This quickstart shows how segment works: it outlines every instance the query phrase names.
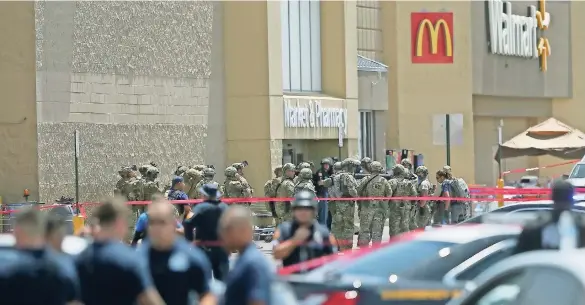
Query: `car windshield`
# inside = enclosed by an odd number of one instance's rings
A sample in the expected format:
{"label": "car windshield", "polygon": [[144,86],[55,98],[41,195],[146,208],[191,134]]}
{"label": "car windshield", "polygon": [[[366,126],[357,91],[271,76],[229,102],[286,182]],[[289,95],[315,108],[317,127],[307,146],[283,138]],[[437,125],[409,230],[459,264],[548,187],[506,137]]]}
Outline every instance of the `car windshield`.
{"label": "car windshield", "polygon": [[585,178],[585,164],[577,164],[570,173],[569,178]]}
{"label": "car windshield", "polygon": [[345,275],[365,275],[386,278],[393,274],[400,274],[411,267],[433,258],[440,254],[441,249],[447,249],[456,244],[447,242],[435,241],[417,240],[398,243],[372,252],[349,262],[343,259],[323,266],[308,273],[307,276],[316,275],[334,274]]}

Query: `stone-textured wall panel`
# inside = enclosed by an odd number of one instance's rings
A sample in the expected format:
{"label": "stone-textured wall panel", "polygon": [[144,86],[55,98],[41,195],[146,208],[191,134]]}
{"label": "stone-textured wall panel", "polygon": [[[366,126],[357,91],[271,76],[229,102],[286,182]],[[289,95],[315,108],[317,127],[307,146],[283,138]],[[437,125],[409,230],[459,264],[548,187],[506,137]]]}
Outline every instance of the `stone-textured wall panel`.
{"label": "stone-textured wall panel", "polygon": [[82,1],[77,3],[75,18],[73,64],[73,72],[85,72],[128,75],[150,75],[175,77],[208,78],[210,73],[211,36],[213,13],[213,3],[206,1],[166,1],[162,2],[128,1]]}
{"label": "stone-textured wall panel", "polygon": [[174,125],[158,124],[152,125],[110,124],[60,123],[40,123],[39,128],[39,156],[40,194],[41,200],[51,201],[62,196],[75,196],[74,155],[74,130],[80,130],[80,152],[79,169],[80,196],[82,201],[95,201],[107,195],[112,195],[115,184],[118,178],[117,171],[122,165],[142,165],[154,160],[161,170],[160,180],[162,185],[169,181],[173,172],[178,165],[191,165],[204,163],[203,156],[206,127],[196,125]]}

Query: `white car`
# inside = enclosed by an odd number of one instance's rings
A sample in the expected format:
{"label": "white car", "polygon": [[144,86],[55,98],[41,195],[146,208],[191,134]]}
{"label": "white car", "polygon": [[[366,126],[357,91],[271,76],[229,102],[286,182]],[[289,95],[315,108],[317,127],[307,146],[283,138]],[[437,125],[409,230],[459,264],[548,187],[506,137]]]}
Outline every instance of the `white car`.
{"label": "white car", "polygon": [[585,305],[585,264],[583,264],[584,250],[573,249],[564,251],[552,250],[533,251],[523,254],[515,255],[496,264],[482,273],[472,283],[466,286],[461,296],[448,302],[447,305],[548,305],[555,304],[562,305]]}
{"label": "white car", "polygon": [[[71,255],[77,255],[83,251],[89,244],[88,240],[83,238],[71,235],[67,235],[64,240],[62,246],[64,252]],[[0,234],[0,247],[10,247],[14,246],[15,242],[15,237],[11,234]]]}

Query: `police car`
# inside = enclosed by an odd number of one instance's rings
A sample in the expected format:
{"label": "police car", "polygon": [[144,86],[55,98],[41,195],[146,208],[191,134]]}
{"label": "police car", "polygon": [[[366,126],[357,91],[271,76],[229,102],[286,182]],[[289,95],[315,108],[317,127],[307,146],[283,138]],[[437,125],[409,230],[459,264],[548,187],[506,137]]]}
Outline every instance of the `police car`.
{"label": "police car", "polygon": [[[80,253],[88,246],[89,242],[87,239],[71,235],[69,235],[64,238],[62,246],[63,251],[68,254],[73,255],[77,255]],[[7,248],[15,246],[15,237],[11,234],[0,234],[0,248]]]}

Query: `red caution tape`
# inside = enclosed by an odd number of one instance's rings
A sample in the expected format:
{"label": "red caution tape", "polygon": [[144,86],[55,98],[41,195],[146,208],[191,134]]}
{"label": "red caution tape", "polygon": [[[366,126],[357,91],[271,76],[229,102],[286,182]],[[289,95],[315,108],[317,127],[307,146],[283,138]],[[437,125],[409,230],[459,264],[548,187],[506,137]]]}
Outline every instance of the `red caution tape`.
{"label": "red caution tape", "polygon": [[534,171],[541,169],[551,168],[556,167],[577,163],[581,160],[577,159],[576,160],[572,160],[560,163],[552,164],[539,167],[529,168],[515,169],[502,172],[503,175],[505,175],[513,173],[518,173]]}
{"label": "red caution tape", "polygon": [[[506,195],[521,195],[525,198],[504,198],[504,201],[516,202],[542,200],[548,198],[552,189],[544,188],[509,189],[491,188],[475,188],[471,190],[472,194],[472,198],[449,198],[449,200],[456,201],[494,201],[494,198],[486,198],[481,196],[495,196],[499,194]],[[427,197],[369,197],[347,198],[325,198],[325,200],[332,201],[357,201],[382,200],[408,200],[414,201],[419,200],[425,200],[444,201],[446,197],[425,196]],[[230,204],[245,203],[268,202],[272,201],[277,202],[290,201],[294,198],[227,198],[221,199],[226,203]],[[85,209],[92,206],[99,205],[99,202],[86,202],[79,204],[80,214],[85,217]],[[191,199],[189,200],[176,200],[170,202],[173,204],[196,204],[203,201],[200,199]],[[152,201],[129,201],[127,205],[148,205]],[[51,205],[39,205],[38,208],[42,210],[63,206],[62,204],[55,204]],[[0,211],[0,215],[11,214],[18,212],[17,208],[16,210],[8,210]],[[580,188],[575,190],[580,193],[585,193],[585,188]]]}

